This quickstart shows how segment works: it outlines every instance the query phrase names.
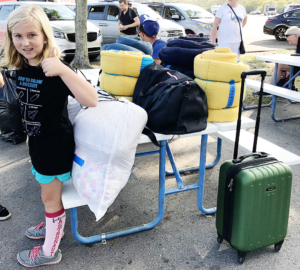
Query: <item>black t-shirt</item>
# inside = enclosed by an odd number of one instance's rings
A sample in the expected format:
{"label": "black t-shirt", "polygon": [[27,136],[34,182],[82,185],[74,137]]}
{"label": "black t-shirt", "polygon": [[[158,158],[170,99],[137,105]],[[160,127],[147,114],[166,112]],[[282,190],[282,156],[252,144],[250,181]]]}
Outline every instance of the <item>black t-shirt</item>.
{"label": "black t-shirt", "polygon": [[71,171],[75,146],[73,128],[68,116],[67,106],[68,102],[68,95],[74,96],[59,76],[53,77],[46,77],[42,69],[34,66],[29,66],[16,71],[17,83],[17,92],[19,96],[23,124],[29,137],[29,153],[31,157],[32,164],[38,173],[45,175],[57,175],[66,173]]}
{"label": "black t-shirt", "polygon": [[[123,11],[119,12],[121,13],[119,17],[119,19],[124,26],[127,25],[134,23],[134,18],[138,17],[137,16],[136,12],[131,8],[128,8],[127,12],[124,15]],[[136,27],[132,27],[125,30],[122,30],[121,32],[127,35],[136,35],[137,33],[137,29]]]}

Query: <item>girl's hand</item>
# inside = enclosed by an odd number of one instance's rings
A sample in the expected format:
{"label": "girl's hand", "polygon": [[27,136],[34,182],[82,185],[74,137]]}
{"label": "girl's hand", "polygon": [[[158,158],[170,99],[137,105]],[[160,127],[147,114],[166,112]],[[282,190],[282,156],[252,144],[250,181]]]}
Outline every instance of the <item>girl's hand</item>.
{"label": "girl's hand", "polygon": [[0,72],[0,87],[1,89],[4,85],[4,82],[2,74]]}
{"label": "girl's hand", "polygon": [[44,59],[42,63],[42,67],[43,71],[44,72],[46,77],[61,76],[64,72],[66,67],[60,60],[56,55],[54,46],[53,48],[52,46],[50,53],[50,58]]}

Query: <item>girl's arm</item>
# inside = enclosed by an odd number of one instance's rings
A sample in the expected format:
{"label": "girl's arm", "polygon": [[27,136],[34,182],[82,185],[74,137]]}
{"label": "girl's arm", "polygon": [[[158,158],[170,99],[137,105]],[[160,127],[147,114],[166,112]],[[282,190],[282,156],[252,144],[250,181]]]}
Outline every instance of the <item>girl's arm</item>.
{"label": "girl's arm", "polygon": [[0,72],[0,87],[1,89],[4,85],[4,82],[2,74]]}
{"label": "girl's arm", "polygon": [[88,107],[96,107],[98,103],[98,97],[96,92],[93,86],[84,79],[79,76],[69,68],[61,62],[59,58],[55,55],[55,48],[53,47],[50,53],[50,58],[44,59],[42,63],[42,67],[46,77],[60,76],[66,85],[74,95],[76,100],[82,105]]}
{"label": "girl's arm", "polygon": [[217,27],[219,26],[221,19],[217,17],[215,17],[215,18],[211,32],[211,41],[214,43],[216,43],[216,39]]}

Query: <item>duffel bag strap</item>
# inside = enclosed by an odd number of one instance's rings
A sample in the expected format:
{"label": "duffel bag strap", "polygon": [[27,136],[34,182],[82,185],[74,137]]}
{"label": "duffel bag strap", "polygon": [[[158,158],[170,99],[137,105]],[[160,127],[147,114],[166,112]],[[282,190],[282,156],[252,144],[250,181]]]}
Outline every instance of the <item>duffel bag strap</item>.
{"label": "duffel bag strap", "polygon": [[145,127],[142,132],[142,134],[146,135],[147,136],[148,136],[152,143],[158,147],[162,147],[161,146],[157,140],[155,135],[151,130],[146,127]]}

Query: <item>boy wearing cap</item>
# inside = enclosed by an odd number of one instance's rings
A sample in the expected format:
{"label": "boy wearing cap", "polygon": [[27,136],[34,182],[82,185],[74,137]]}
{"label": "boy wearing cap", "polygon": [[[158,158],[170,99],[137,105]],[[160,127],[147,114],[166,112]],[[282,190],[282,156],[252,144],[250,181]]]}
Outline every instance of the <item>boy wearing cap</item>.
{"label": "boy wearing cap", "polygon": [[[300,44],[299,40],[300,34],[300,28],[299,28],[295,26],[291,26],[285,33],[286,39],[287,39],[290,45],[295,45],[296,47],[296,53],[300,53]],[[278,64],[277,79],[276,85],[280,79],[284,79],[289,75],[290,71],[290,66],[285,64]],[[274,72],[271,77],[270,83],[274,84]],[[294,67],[294,73],[295,75],[298,70],[299,72],[299,68],[298,67]],[[288,73],[284,78],[280,78],[282,77],[282,72],[284,72]],[[293,84],[293,88],[295,89],[295,87]]]}
{"label": "boy wearing cap", "polygon": [[134,10],[130,6],[129,8],[129,4],[127,0],[119,0],[119,6],[121,10],[118,17],[118,24],[120,32],[120,36],[137,36],[137,27],[138,27],[140,23],[139,18]]}
{"label": "boy wearing cap", "polygon": [[156,19],[152,18],[147,15],[141,15],[140,18],[140,25],[139,34],[141,38],[143,41],[151,43],[153,48],[153,52],[152,57],[157,64],[158,64],[162,63],[158,56],[159,51],[164,47],[166,46],[166,42],[162,40],[157,37],[159,30],[159,25]]}

